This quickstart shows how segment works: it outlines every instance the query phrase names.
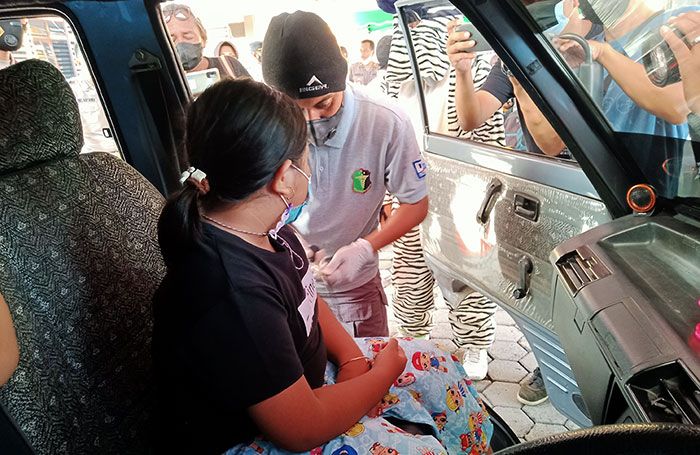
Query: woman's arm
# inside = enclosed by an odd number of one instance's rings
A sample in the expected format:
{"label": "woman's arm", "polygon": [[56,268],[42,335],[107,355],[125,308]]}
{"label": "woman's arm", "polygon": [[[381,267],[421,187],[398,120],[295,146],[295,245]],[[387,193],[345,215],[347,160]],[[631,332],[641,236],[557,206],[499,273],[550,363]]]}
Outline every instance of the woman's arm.
{"label": "woman's arm", "polygon": [[7,305],[1,294],[0,297],[0,386],[5,385],[17,367],[19,362],[19,350],[17,342],[16,334],[12,319]]}
{"label": "woman's arm", "polygon": [[363,354],[350,335],[345,331],[332,312],[325,301],[319,297],[318,300],[318,317],[319,323],[327,349],[329,358],[337,366],[345,365],[338,372],[336,379],[337,383],[343,382],[365,373],[370,370],[367,362],[361,360],[349,361],[363,356]]}
{"label": "woman's arm", "polygon": [[373,368],[367,373],[341,383],[312,390],[303,376],[284,391],[249,408],[249,413],[267,439],[284,449],[296,452],[307,451],[319,446],[347,430],[374,406],[386,393],[392,383],[405,368],[406,358],[396,339],[391,339],[383,350],[377,355]]}

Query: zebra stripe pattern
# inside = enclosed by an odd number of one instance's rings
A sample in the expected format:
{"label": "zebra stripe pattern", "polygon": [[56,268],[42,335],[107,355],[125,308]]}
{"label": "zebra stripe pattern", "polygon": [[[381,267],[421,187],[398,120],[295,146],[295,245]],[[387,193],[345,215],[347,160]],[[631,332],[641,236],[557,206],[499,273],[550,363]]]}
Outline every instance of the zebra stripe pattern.
{"label": "zebra stripe pattern", "polygon": [[488,298],[477,292],[472,292],[459,302],[457,308],[453,309],[449,312],[448,318],[452,328],[454,336],[453,340],[458,347],[464,346],[469,348],[488,349],[493,343],[495,336],[495,325],[494,314],[498,306]]}
{"label": "zebra stripe pattern", "polygon": [[400,324],[401,331],[410,336],[427,336],[432,325],[432,311],[435,307],[433,293],[435,282],[432,274],[425,262],[421,241],[420,227],[416,227],[394,242],[391,279],[393,291],[392,300],[392,306],[394,314]]}
{"label": "zebra stripe pattern", "polygon": [[[463,131],[458,124],[455,102],[456,74],[446,54],[447,26],[450,21],[462,15],[454,8],[438,7],[428,11],[429,18],[423,19],[411,32],[420,75],[423,80],[440,81],[449,76],[449,87],[447,105],[447,121],[449,134],[463,138],[505,147],[504,119],[502,113],[498,112],[482,126],[471,132]],[[420,228],[416,227],[394,242],[391,281],[393,289],[392,302],[393,311],[400,324],[400,329],[403,334],[411,336],[423,336],[429,334],[432,323],[432,311],[435,307],[433,294],[435,283],[433,276],[424,259]],[[493,315],[497,306],[483,295],[472,291],[456,305],[450,305],[449,319],[454,335],[453,340],[457,346],[465,346],[477,348],[488,348],[494,340],[495,327]],[[388,96],[398,99],[401,85],[414,77],[406,41],[395,16],[390,54],[386,77],[386,92]],[[476,88],[482,87],[492,67],[488,56],[480,54],[474,60],[472,68]],[[386,202],[398,208],[398,200],[388,197]],[[413,126],[422,129],[422,124]]]}

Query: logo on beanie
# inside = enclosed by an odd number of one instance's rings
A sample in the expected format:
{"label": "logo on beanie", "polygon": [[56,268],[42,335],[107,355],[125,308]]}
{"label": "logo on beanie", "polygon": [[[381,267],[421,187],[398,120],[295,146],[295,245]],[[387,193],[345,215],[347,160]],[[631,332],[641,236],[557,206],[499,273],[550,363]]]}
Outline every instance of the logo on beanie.
{"label": "logo on beanie", "polygon": [[320,81],[316,75],[313,75],[304,88],[302,86],[299,90],[300,93],[305,93],[310,92],[327,89],[328,85]]}

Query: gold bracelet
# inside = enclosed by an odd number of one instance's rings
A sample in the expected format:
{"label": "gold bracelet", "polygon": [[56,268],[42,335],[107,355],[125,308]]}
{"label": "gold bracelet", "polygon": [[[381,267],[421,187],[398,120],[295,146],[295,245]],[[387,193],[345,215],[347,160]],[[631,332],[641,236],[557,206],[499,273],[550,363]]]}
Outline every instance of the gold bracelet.
{"label": "gold bracelet", "polygon": [[366,364],[369,366],[370,361],[367,357],[363,356],[360,356],[349,359],[338,366],[338,370],[342,369],[343,367],[352,362],[359,360],[365,360]]}

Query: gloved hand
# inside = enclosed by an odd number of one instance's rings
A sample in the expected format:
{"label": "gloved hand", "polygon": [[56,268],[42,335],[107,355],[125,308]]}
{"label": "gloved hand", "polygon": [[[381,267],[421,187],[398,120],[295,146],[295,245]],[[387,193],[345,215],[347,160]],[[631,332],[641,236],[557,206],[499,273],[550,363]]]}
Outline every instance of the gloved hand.
{"label": "gloved hand", "polygon": [[375,253],[371,244],[362,237],[352,243],[338,249],[331,259],[320,271],[322,279],[331,287],[342,286],[357,280],[363,268],[373,263],[375,258]]}

